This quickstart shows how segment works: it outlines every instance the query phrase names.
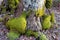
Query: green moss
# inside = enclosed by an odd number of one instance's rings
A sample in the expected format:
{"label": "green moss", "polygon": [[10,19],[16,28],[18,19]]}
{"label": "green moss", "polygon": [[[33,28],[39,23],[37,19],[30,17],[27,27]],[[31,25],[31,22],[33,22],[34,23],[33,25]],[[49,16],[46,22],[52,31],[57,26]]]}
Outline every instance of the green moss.
{"label": "green moss", "polygon": [[19,4],[19,0],[15,0],[15,3],[18,4]]}
{"label": "green moss", "polygon": [[14,40],[18,38],[19,36],[19,34],[15,32],[11,31],[7,34],[8,39],[10,40]]}
{"label": "green moss", "polygon": [[48,40],[45,34],[41,33],[40,35],[40,39],[38,40]]}
{"label": "green moss", "polygon": [[19,3],[19,0],[7,0],[8,4],[9,9],[10,7],[10,12],[13,13],[14,13],[14,11],[17,7]]}
{"label": "green moss", "polygon": [[51,8],[52,4],[52,0],[46,0],[46,5],[45,3],[46,8]]}
{"label": "green moss", "polygon": [[1,13],[6,13],[6,9],[7,8],[3,7]]}
{"label": "green moss", "polygon": [[44,15],[44,7],[40,9],[38,7],[38,10],[36,12],[36,16],[40,17]]}
{"label": "green moss", "polygon": [[55,15],[53,11],[51,14],[51,22],[54,23],[55,23]]}
{"label": "green moss", "polygon": [[35,32],[31,30],[29,30],[25,33],[28,37],[31,36],[35,36],[33,37],[37,38],[39,34],[37,33],[39,32]]}
{"label": "green moss", "polygon": [[51,21],[50,23],[51,17],[50,15],[45,15],[45,18],[43,19],[42,26],[43,29],[49,29],[51,26]]}
{"label": "green moss", "polygon": [[22,15],[24,15],[23,13],[20,17],[9,20],[8,21],[6,24],[7,27],[10,28],[11,31],[13,29],[16,30],[21,33],[24,33],[26,28],[26,24],[27,24],[25,16]]}
{"label": "green moss", "polygon": [[19,0],[8,0],[8,3],[9,7],[15,9],[19,3]]}
{"label": "green moss", "polygon": [[0,18],[0,22],[4,21],[3,20],[3,18]]}
{"label": "green moss", "polygon": [[4,2],[2,2],[1,6],[0,4],[1,11],[0,9],[1,13],[6,13],[6,7],[4,6]]}
{"label": "green moss", "polygon": [[[16,8],[16,5],[18,5],[16,4],[16,0],[8,0],[8,4],[10,8],[13,8],[13,9]],[[17,0],[18,1],[18,0]]]}

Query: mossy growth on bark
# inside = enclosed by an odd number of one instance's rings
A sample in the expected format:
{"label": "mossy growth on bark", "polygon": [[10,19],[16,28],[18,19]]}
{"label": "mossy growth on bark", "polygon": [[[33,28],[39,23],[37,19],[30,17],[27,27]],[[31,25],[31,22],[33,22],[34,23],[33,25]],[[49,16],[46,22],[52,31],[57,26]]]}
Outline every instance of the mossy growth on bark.
{"label": "mossy growth on bark", "polygon": [[45,34],[41,33],[40,34],[40,38],[39,36],[40,39],[38,40],[48,40],[48,39]]}
{"label": "mossy growth on bark", "polygon": [[27,35],[25,36],[31,37],[29,36],[34,36],[36,39],[39,35],[38,32],[35,32],[31,30],[27,30],[25,34]]}
{"label": "mossy growth on bark", "polygon": [[45,5],[47,9],[49,9],[53,6],[52,5],[53,0],[46,0],[46,4]]}
{"label": "mossy growth on bark", "polygon": [[9,30],[14,30],[12,29],[16,30],[21,33],[25,33],[26,25],[27,23],[25,13],[23,13],[20,17],[9,20],[8,21],[6,24],[7,27],[11,29]]}
{"label": "mossy growth on bark", "polygon": [[51,21],[50,23],[51,17],[50,15],[45,15],[43,20],[42,23],[42,28],[45,29],[49,29],[51,26]]}
{"label": "mossy growth on bark", "polygon": [[56,22],[55,17],[55,15],[53,11],[51,14],[51,22],[54,23]]}
{"label": "mossy growth on bark", "polygon": [[7,35],[8,39],[11,40],[16,40],[19,36],[20,34],[16,32],[12,31],[10,31]]}

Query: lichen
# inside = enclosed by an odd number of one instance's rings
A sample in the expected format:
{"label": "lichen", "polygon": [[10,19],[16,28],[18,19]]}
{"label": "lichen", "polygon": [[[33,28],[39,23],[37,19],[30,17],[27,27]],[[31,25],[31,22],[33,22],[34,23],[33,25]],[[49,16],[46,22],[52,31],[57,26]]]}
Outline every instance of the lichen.
{"label": "lichen", "polygon": [[43,7],[45,4],[45,0],[40,1],[42,0],[23,0],[23,4],[25,9],[27,10],[31,9],[31,10],[35,11],[39,8],[43,8]]}

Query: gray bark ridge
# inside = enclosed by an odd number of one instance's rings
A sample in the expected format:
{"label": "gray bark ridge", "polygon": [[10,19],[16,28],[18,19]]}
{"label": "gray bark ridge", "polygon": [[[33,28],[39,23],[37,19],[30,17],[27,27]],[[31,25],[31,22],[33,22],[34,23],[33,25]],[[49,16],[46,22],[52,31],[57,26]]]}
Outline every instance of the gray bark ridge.
{"label": "gray bark ridge", "polygon": [[32,13],[27,19],[27,29],[29,30],[38,31],[42,30],[41,21],[40,23],[40,18],[38,17],[37,19],[34,15],[34,13]]}

